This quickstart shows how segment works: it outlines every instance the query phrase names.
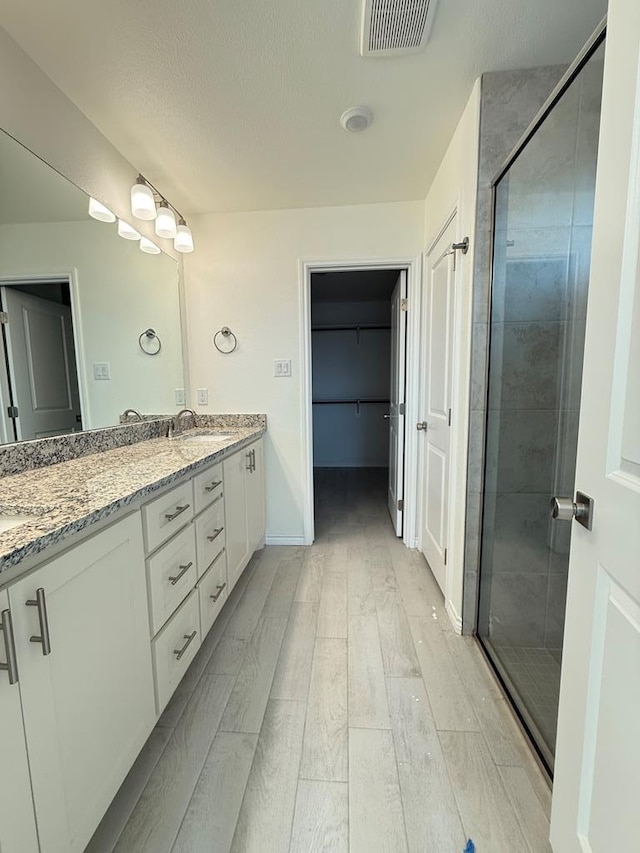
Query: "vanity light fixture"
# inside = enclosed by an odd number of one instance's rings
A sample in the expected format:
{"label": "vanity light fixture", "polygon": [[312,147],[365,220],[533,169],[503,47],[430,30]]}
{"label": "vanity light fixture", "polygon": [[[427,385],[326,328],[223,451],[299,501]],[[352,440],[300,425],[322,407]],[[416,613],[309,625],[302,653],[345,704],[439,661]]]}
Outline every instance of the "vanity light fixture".
{"label": "vanity light fixture", "polygon": [[151,240],[141,235],[140,242],[140,250],[148,254],[160,254],[161,252],[160,248],[154,244]]}
{"label": "vanity light fixture", "polygon": [[141,220],[150,221],[155,219],[157,214],[154,193],[143,177],[139,175],[131,189],[131,208],[133,216]]}
{"label": "vanity light fixture", "polygon": [[126,222],[118,218],[118,228],[117,226],[118,235],[125,239],[134,241],[141,239],[141,235],[131,226]]}
{"label": "vanity light fixture", "polygon": [[180,217],[177,228],[177,234],[174,240],[174,247],[177,252],[186,253],[194,252],[194,244],[191,229],[187,226],[186,221]]}
{"label": "vanity light fixture", "polygon": [[90,197],[89,202],[89,209],[88,211],[90,216],[95,219],[102,222],[111,223],[115,222],[116,216],[109,209],[94,198]]}
{"label": "vanity light fixture", "polygon": [[[155,219],[155,232],[158,237],[174,240],[174,250],[181,253],[189,253],[194,251],[194,242],[192,233],[183,216],[143,175],[139,174],[135,183],[131,188],[131,209],[134,217],[148,221]],[[153,255],[161,250],[152,241],[143,238],[141,242],[141,249]]]}
{"label": "vanity light fixture", "polygon": [[169,239],[174,239],[177,235],[177,226],[175,214],[164,198],[160,203],[157,210],[157,215],[155,227],[155,231],[158,236]]}

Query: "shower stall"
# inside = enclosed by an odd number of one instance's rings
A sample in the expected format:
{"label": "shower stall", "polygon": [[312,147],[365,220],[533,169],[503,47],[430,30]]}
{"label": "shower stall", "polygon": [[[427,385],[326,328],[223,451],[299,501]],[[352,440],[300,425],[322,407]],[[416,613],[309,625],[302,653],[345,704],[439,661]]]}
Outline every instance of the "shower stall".
{"label": "shower stall", "polygon": [[550,503],[552,496],[573,497],[590,258],[604,53],[603,30],[570,70],[548,106],[494,181],[493,268],[491,298],[477,635],[550,774],[553,770],[571,528],[571,523],[551,518]]}

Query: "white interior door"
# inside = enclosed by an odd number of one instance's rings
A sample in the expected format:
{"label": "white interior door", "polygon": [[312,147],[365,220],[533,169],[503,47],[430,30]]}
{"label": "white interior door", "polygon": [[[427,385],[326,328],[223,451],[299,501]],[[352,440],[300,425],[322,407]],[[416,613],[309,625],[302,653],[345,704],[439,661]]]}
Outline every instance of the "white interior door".
{"label": "white interior door", "polygon": [[452,412],[451,405],[455,285],[455,256],[451,248],[456,236],[456,220],[454,216],[427,257],[425,287],[423,296],[422,339],[423,361],[421,407],[423,421],[418,424],[423,440],[421,451],[422,479],[421,548],[442,591],[446,596],[446,564],[447,558],[450,461],[450,444]]}
{"label": "white interior door", "polygon": [[6,327],[7,357],[14,405],[18,407],[17,430],[19,440],[39,438],[66,433],[81,429],[80,403],[71,314],[68,306],[32,296],[10,287],[2,287],[2,302],[9,319]]}
{"label": "white interior door", "polygon": [[640,465],[640,6],[636,0],[612,0],[609,11],[599,154],[576,481],[577,487],[595,500],[592,532],[573,521],[551,828],[552,846],[557,853],[602,853],[637,850],[640,845]]}
{"label": "white interior door", "polygon": [[391,298],[391,368],[389,428],[389,472],[388,505],[395,531],[397,536],[402,536],[403,528],[403,510],[404,480],[405,382],[406,334],[406,313],[402,306],[407,296],[407,274],[404,269],[400,273]]}

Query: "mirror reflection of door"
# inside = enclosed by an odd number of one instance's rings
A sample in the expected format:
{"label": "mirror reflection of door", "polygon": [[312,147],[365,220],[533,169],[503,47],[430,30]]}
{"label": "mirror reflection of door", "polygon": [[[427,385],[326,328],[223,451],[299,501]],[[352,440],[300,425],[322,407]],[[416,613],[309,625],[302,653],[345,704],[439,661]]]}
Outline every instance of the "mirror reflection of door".
{"label": "mirror reflection of door", "polygon": [[3,400],[3,413],[8,422],[7,432],[10,440],[20,440],[41,438],[82,430],[82,425],[72,317],[68,281],[54,281],[4,285],[0,290],[5,320],[3,324],[4,360],[8,378],[4,384],[9,396],[9,400]]}

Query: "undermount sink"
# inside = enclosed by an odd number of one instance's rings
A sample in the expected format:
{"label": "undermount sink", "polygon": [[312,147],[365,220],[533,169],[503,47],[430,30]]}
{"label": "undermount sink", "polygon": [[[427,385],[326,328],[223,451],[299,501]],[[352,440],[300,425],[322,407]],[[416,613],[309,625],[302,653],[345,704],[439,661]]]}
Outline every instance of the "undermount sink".
{"label": "undermount sink", "polygon": [[182,437],[181,440],[185,442],[219,442],[224,441],[233,437],[232,433],[213,432],[209,433],[201,433],[189,435]]}
{"label": "undermount sink", "polygon": [[33,520],[36,516],[28,515],[0,514],[0,534],[7,532],[25,523]]}

